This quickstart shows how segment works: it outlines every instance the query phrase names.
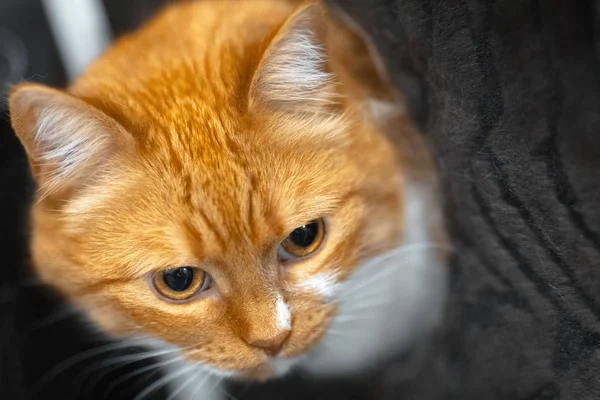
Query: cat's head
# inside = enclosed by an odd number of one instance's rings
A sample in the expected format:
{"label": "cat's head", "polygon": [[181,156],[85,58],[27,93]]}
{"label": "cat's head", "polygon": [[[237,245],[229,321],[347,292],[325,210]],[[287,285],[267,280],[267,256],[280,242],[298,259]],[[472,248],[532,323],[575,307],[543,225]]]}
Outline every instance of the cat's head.
{"label": "cat's head", "polygon": [[[360,262],[397,245],[402,224],[401,181],[392,147],[365,115],[361,103],[348,98],[328,60],[320,5],[307,5],[292,13],[277,1],[269,11],[263,3],[250,1],[226,8],[226,1],[176,5],[140,33],[123,39],[66,92],[27,83],[16,87],[9,98],[13,125],[26,150],[40,192],[32,213],[32,257],[38,276],[79,307],[106,332],[118,337],[151,336],[178,347],[187,359],[244,377],[257,378],[270,376],[269,357],[293,358],[309,350],[323,335],[335,311],[336,288],[346,280]],[[253,32],[236,32],[236,18],[257,25]],[[188,22],[196,13],[204,18],[202,26]],[[274,19],[268,30],[256,21]]]}

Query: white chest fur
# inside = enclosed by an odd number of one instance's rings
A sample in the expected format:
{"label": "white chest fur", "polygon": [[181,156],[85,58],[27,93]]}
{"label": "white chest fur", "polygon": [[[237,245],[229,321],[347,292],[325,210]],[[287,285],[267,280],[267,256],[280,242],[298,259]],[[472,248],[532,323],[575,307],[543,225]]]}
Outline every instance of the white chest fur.
{"label": "white chest fur", "polygon": [[339,304],[339,311],[326,335],[317,347],[309,353],[301,365],[309,372],[328,375],[351,374],[376,365],[378,361],[409,346],[440,322],[446,291],[447,269],[439,257],[439,248],[435,248],[428,215],[435,206],[432,188],[411,182],[406,188],[406,200],[405,239],[400,247],[362,265],[347,282],[342,285],[336,294]]}

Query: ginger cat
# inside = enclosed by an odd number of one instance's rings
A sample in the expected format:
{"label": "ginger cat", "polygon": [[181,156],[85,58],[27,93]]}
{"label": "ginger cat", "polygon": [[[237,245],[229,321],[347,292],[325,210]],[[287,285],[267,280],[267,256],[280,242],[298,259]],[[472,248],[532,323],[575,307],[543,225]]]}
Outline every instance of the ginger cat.
{"label": "ginger cat", "polygon": [[[432,247],[429,186],[413,184],[402,156],[382,128],[384,117],[369,107],[371,94],[381,92],[373,76],[358,76],[351,55],[359,66],[367,54],[348,54],[343,35],[318,0],[300,3],[277,0],[203,1],[174,3],[139,31],[121,39],[64,92],[28,82],[14,87],[9,100],[13,126],[27,152],[33,174],[40,189],[32,211],[31,258],[39,279],[59,291],[103,332],[116,339],[147,338],[176,352],[181,361],[169,365],[172,373],[146,391],[174,382],[174,393],[184,398],[219,396],[219,390],[207,390],[223,377],[258,380],[280,376],[297,367],[315,373],[357,373],[411,342],[439,319],[444,272]],[[394,131],[410,132],[410,124],[400,117]],[[196,373],[205,374],[206,379],[195,379]]]}

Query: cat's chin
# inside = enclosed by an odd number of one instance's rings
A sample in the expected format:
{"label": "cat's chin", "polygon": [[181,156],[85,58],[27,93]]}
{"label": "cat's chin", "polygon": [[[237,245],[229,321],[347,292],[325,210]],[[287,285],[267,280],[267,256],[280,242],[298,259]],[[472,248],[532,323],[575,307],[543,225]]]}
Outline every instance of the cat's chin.
{"label": "cat's chin", "polygon": [[[182,373],[182,371],[190,370],[191,363],[183,360],[173,363],[171,358],[164,356],[165,358],[165,364],[163,367],[165,376],[173,377],[168,384],[170,391],[181,393],[179,398],[184,399],[198,398],[198,393],[204,393],[202,398],[208,400],[222,400],[224,397],[219,394],[220,390],[217,389],[223,380],[249,382],[262,382],[279,378],[289,373],[293,367],[299,363],[300,358],[269,358],[267,362],[253,369],[239,371],[217,369],[204,364],[192,363],[198,366],[200,371],[204,371],[206,375],[198,380],[198,370],[194,370],[188,373]],[[198,381],[198,385],[189,385],[190,380]],[[183,391],[180,389],[184,387]]]}
{"label": "cat's chin", "polygon": [[268,357],[261,363],[252,368],[244,369],[224,369],[208,364],[197,362],[190,359],[182,359],[180,363],[173,363],[171,353],[178,350],[174,346],[155,338],[149,338],[145,337],[136,339],[134,343],[143,344],[167,355],[163,356],[167,365],[175,364],[175,371],[179,370],[181,364],[188,368],[193,365],[197,365],[204,370],[210,375],[220,378],[231,379],[235,380],[260,382],[280,378],[286,375],[305,358],[305,354],[285,358],[280,356],[276,357]]}
{"label": "cat's chin", "polygon": [[243,381],[255,381],[262,382],[275,379],[280,378],[288,374],[299,362],[298,358],[289,359],[276,357],[277,358],[269,358],[268,362],[258,367],[251,370],[246,370],[235,374],[236,378]]}

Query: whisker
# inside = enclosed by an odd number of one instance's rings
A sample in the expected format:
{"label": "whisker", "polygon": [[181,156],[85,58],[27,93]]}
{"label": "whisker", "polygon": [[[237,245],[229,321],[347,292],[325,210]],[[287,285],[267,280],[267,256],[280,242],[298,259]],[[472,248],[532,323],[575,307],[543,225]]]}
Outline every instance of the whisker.
{"label": "whisker", "polygon": [[388,304],[388,300],[370,301],[366,301],[374,298],[374,295],[373,297],[366,299],[361,299],[361,300],[360,304],[352,307],[352,311],[361,311],[369,309],[377,308],[385,305]]}
{"label": "whisker", "polygon": [[221,390],[223,394],[227,397],[227,400],[238,400],[240,399],[236,397],[230,393],[223,387]]}
{"label": "whisker", "polygon": [[[131,354],[122,356],[118,356],[107,360],[103,360],[94,363],[80,373],[73,384],[73,387],[78,388],[92,375],[96,374],[96,378],[91,380],[88,386],[95,387],[102,378],[112,371],[120,367],[133,363],[149,359],[150,358],[171,354],[178,351],[178,349],[168,349],[170,350],[154,351],[146,351],[136,354]],[[117,365],[105,371],[102,370],[115,364]]]}
{"label": "whisker", "polygon": [[170,382],[192,370],[197,368],[196,363],[185,368],[180,369],[180,370],[173,373],[167,375],[156,381],[152,384],[147,387],[132,400],[141,400],[156,390],[166,385]]}
{"label": "whisker", "polygon": [[115,343],[111,343],[90,349],[76,354],[60,362],[44,374],[33,387],[32,390],[33,398],[46,385],[54,378],[77,364],[95,356],[112,351],[136,346],[130,342],[136,339],[129,339],[124,341]]}
{"label": "whisker", "polygon": [[[180,388],[172,393],[166,400],[173,400],[189,385],[194,381],[198,379],[201,374],[201,372],[196,370],[196,374],[192,375],[189,379],[184,382]],[[205,376],[199,384],[197,388],[193,391],[193,398],[199,387],[202,387],[206,381],[210,378],[211,374],[207,372],[205,372]]]}
{"label": "whisker", "polygon": [[198,379],[198,373],[194,374],[193,374],[190,378],[183,382],[183,383],[180,388],[172,392],[166,400],[175,400],[179,394],[185,390],[193,381]]}
{"label": "whisker", "polygon": [[[354,299],[354,303],[358,302],[363,303],[368,302],[375,299],[381,299],[383,294],[381,289],[378,285],[374,284],[369,287],[363,288],[363,290],[358,290],[350,295],[345,296],[339,299],[338,301],[344,300],[345,302],[349,299]],[[384,274],[380,279],[388,278],[388,274]]]}
{"label": "whisker", "polygon": [[362,282],[357,286],[351,286],[349,290],[345,291],[342,289],[339,293],[337,301],[344,300],[354,297],[358,294],[363,295],[363,290],[372,286],[376,282],[387,278],[397,272],[397,268],[386,268],[376,272],[367,279]]}
{"label": "whisker", "polygon": [[404,245],[375,257],[372,258],[362,265],[367,268],[368,268],[374,264],[377,264],[388,259],[404,253],[420,250],[436,249],[449,251],[453,251],[452,247],[443,243],[433,242],[418,242]]}
{"label": "whisker", "polygon": [[134,377],[142,374],[146,372],[154,369],[158,369],[173,363],[178,362],[183,362],[185,358],[178,356],[171,359],[159,362],[146,366],[137,369],[120,377],[112,382],[107,388],[106,392],[110,393],[121,384]]}
{"label": "whisker", "polygon": [[[405,246],[383,254],[370,260],[361,266],[361,268],[369,269],[378,264],[393,258],[399,255],[413,251],[434,248],[444,249],[445,250],[450,247],[434,243],[426,243],[417,243]],[[367,287],[377,281],[397,271],[396,265],[394,265],[377,272],[364,282],[362,282],[359,286],[353,287],[347,292],[341,292],[345,299],[352,294]]]}
{"label": "whisker", "polygon": [[362,315],[345,315],[341,316],[338,316],[333,319],[332,324],[340,323],[341,324],[349,323],[350,322],[361,321],[369,319],[368,316]]}
{"label": "whisker", "polygon": [[[208,397],[208,395],[215,391],[223,381],[226,378],[222,377],[220,379],[216,380],[216,382],[210,389],[206,391],[206,396],[204,397]],[[205,379],[194,391],[191,396],[192,399],[195,398],[197,393],[203,388],[204,384],[208,379],[210,376],[209,374]]]}
{"label": "whisker", "polygon": [[329,329],[328,331],[327,329],[327,334],[329,334],[335,336],[343,337],[347,338],[358,339],[358,336],[350,332],[334,330],[335,329]]}
{"label": "whisker", "polygon": [[32,333],[53,324],[69,318],[70,317],[79,315],[79,311],[76,309],[70,307],[68,308],[49,315],[31,323],[26,328]]}
{"label": "whisker", "polygon": [[[168,360],[162,361],[146,366],[137,369],[120,377],[112,382],[108,387],[107,390],[108,393],[112,392],[117,386],[130,379],[145,372],[155,369],[158,369],[167,365],[177,362],[185,362],[185,357],[181,353],[185,351],[191,354],[197,353],[203,351],[203,349],[198,349],[188,350],[194,347],[198,344],[193,344],[182,348],[174,349],[174,353],[176,349],[180,353],[173,357]],[[170,354],[173,352],[168,352],[165,354]]]}
{"label": "whisker", "polygon": [[211,393],[217,390],[217,389],[221,384],[224,381],[225,377],[221,377],[216,383],[210,390],[209,393]]}

